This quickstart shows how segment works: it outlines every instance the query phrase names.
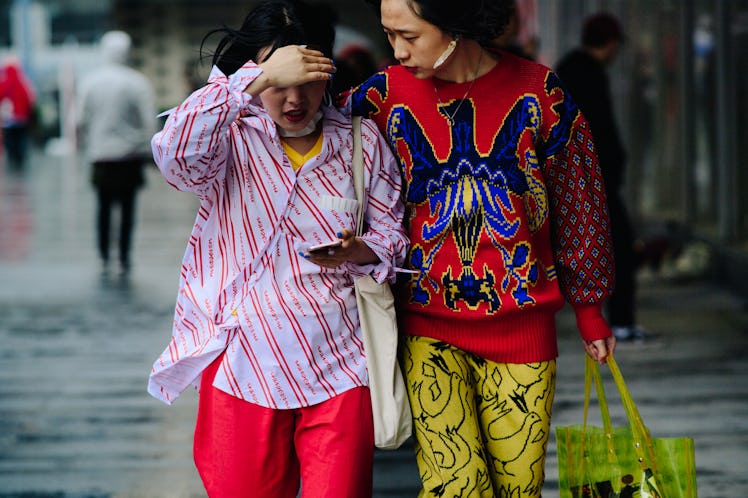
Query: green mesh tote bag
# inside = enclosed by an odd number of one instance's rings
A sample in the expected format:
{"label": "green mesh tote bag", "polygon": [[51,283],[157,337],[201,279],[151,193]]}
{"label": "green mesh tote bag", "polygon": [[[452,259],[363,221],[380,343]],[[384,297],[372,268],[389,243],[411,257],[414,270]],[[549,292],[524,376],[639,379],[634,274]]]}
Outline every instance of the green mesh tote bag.
{"label": "green mesh tote bag", "polygon": [[[613,357],[609,357],[607,362],[625,410],[629,425],[613,428],[598,364],[586,354],[584,419],[582,425],[556,427],[560,498],[697,498],[695,464],[695,452],[692,438],[686,437],[672,438],[652,438],[624,382],[623,377]],[[603,427],[595,427],[587,425],[592,380],[595,384]]]}

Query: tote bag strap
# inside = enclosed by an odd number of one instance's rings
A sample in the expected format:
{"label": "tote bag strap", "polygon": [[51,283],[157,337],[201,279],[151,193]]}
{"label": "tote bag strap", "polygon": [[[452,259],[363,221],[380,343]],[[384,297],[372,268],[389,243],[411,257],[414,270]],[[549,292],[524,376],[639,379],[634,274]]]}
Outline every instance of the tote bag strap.
{"label": "tote bag strap", "polygon": [[594,380],[598,402],[600,409],[604,432],[606,436],[607,450],[607,459],[610,464],[617,465],[617,459],[613,436],[613,429],[604,388],[597,365],[588,355],[585,355],[586,360],[585,367],[585,393],[584,406],[583,427],[580,443],[578,447],[579,454],[577,456],[575,461],[582,462],[582,467],[579,471],[581,476],[585,476],[587,460],[584,456],[585,452],[589,409],[591,398],[591,385]]}
{"label": "tote bag strap", "polygon": [[614,381],[617,387],[634,435],[637,454],[643,469],[649,467],[655,474],[657,471],[657,466],[654,448],[651,436],[625,383],[621,372],[614,358],[610,356],[607,363],[611,372]]}
{"label": "tote bag strap", "polygon": [[353,116],[352,121],[353,147],[352,168],[352,173],[356,195],[358,203],[356,230],[356,236],[361,236],[363,232],[363,225],[365,208],[364,207],[365,202],[364,173],[361,134],[361,122],[362,118],[359,116]]}
{"label": "tote bag strap", "polygon": [[[588,419],[589,406],[591,401],[591,384],[594,380],[597,397],[601,413],[603,428],[606,434],[613,434],[613,428],[604,387],[599,370],[593,359],[586,355],[585,382],[585,392],[584,411],[583,426],[586,430]],[[608,438],[609,454],[614,454],[614,447],[612,438]]]}
{"label": "tote bag strap", "polygon": [[[650,469],[655,473],[657,469],[655,455],[651,437],[624,381],[623,377],[613,356],[608,356],[607,363],[617,388],[629,422],[634,442],[634,449],[642,469]],[[595,381],[600,410],[607,442],[609,461],[615,461],[615,450],[612,425],[607,400],[605,395],[598,365],[593,359],[586,355],[586,365],[585,376],[590,376]],[[585,409],[584,420],[586,425],[590,393],[590,382],[585,381]]]}

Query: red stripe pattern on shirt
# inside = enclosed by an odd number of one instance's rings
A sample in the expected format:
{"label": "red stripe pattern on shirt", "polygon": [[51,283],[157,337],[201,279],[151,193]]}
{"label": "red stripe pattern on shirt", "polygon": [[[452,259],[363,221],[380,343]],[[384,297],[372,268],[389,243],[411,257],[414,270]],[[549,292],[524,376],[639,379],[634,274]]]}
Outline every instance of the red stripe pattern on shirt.
{"label": "red stripe pattern on shirt", "polygon": [[298,254],[311,244],[327,242],[344,228],[354,228],[357,203],[351,176],[352,142],[350,120],[333,108],[324,108],[322,151],[295,172],[284,154],[273,122],[256,99],[242,91],[262,71],[251,62],[228,78],[215,67],[207,85],[194,93],[170,115],[162,131],[153,137],[154,158],[167,182],[179,190],[193,192],[201,202],[183,261],[171,342],[155,362],[149,380],[149,393],[170,404],[189,384],[195,384],[202,370],[217,356],[226,351],[213,385],[232,395],[268,408],[285,409],[316,404],[368,381],[353,284],[354,279],[368,273],[380,282],[393,279],[395,266],[401,266],[408,243],[402,225],[403,208],[400,198],[400,173],[392,155],[373,123],[365,120],[361,130],[368,201],[364,215],[369,228],[362,238],[381,260],[378,264],[359,267],[349,263],[331,271],[312,264]]}

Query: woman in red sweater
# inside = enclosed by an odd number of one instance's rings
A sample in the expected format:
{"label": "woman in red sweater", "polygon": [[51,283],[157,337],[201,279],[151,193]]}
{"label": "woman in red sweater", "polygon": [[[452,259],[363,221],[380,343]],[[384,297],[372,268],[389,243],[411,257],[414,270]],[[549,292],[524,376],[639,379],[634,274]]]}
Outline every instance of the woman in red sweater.
{"label": "woman in red sweater", "polygon": [[511,10],[509,1],[382,0],[373,2],[380,10],[381,23],[399,63],[375,75],[352,92],[348,101],[352,112],[373,118],[398,156],[406,187],[406,220],[411,244],[407,264],[416,271],[400,288],[401,331],[405,335],[403,361],[415,424],[416,453],[424,488],[420,496],[512,496],[531,497],[541,495],[554,389],[557,348],[555,316],[567,301],[573,307],[585,350],[601,364],[616,346],[600,307],[612,289],[614,267],[604,186],[588,124],[553,72],[539,64],[485,48],[500,34]]}

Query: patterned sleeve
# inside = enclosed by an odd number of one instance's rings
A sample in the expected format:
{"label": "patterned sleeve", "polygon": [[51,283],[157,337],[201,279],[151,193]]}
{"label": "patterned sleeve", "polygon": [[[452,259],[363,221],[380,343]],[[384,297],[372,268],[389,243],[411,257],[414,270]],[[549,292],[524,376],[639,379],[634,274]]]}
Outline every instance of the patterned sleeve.
{"label": "patterned sleeve", "polygon": [[337,103],[340,111],[345,115],[361,116],[365,118],[375,119],[380,113],[381,109],[376,105],[386,100],[387,94],[387,76],[385,70],[373,75],[358,86],[342,93],[338,96]]}
{"label": "patterned sleeve", "polygon": [[235,73],[228,77],[214,67],[206,86],[194,92],[179,106],[171,111],[162,130],[153,136],[151,143],[154,159],[166,180],[174,187],[180,190],[193,192],[202,198],[207,196],[207,192],[215,182],[220,181],[225,173],[225,165],[230,153],[230,129],[242,109],[250,105],[252,97],[243,91],[262,71],[253,62],[249,62]]}
{"label": "patterned sleeve", "polygon": [[579,330],[585,340],[601,339],[610,336],[610,330],[602,316],[602,304],[612,291],[614,283],[614,263],[609,219],[603,178],[588,123],[570,97],[564,93],[555,74],[549,71],[545,84],[546,95],[550,98],[550,112],[553,116],[553,123],[545,123],[543,131],[547,187],[551,205],[553,248],[562,290],[575,311]]}

